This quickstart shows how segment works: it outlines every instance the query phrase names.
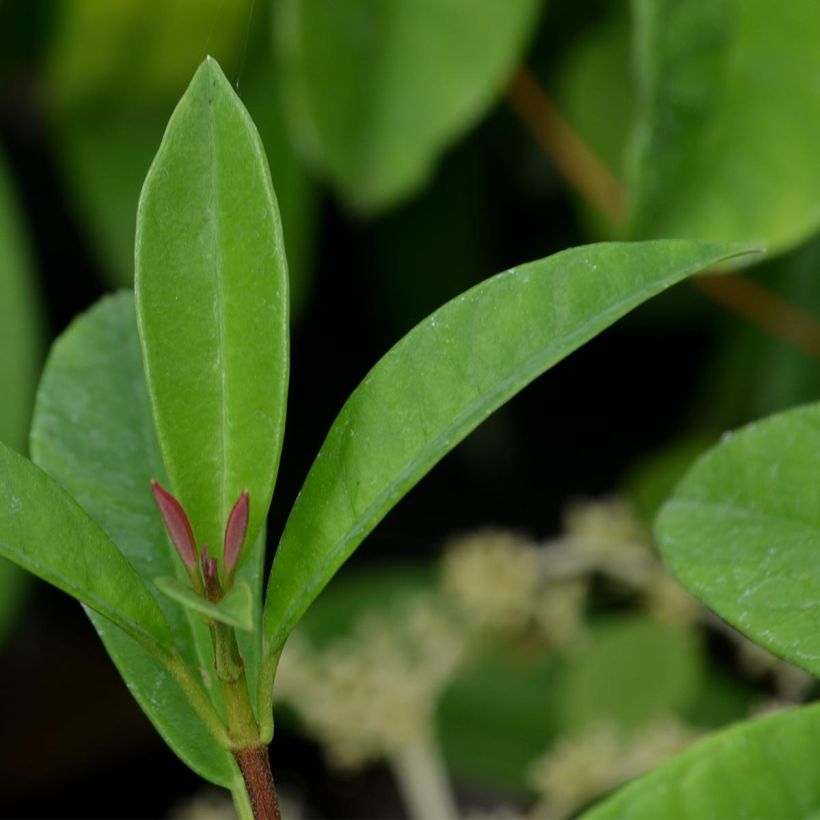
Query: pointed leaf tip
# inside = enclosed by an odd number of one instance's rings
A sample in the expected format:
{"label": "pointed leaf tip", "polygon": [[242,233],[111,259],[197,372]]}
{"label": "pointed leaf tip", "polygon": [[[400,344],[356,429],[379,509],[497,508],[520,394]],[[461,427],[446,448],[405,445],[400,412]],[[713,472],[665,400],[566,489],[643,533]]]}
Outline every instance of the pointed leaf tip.
{"label": "pointed leaf tip", "polygon": [[223,560],[226,573],[232,574],[239,561],[248,526],[249,514],[249,493],[246,488],[240,495],[233,507],[229,516],[225,531]]}
{"label": "pointed leaf tip", "polygon": [[197,571],[197,550],[191,526],[183,507],[176,498],[156,481],[152,479],[150,486],[170,538],[187,569],[189,574]]}

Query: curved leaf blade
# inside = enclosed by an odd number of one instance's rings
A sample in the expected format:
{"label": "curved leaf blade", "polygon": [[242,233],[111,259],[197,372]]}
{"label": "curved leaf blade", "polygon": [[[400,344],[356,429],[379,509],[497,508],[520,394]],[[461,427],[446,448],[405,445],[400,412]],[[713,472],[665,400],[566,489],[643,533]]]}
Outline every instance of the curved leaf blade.
{"label": "curved leaf blade", "polygon": [[772,651],[820,677],[820,639],[816,627],[819,609],[820,571],[816,559],[820,546],[820,488],[817,481],[816,455],[820,448],[820,405],[814,404],[786,411],[732,433],[697,462],[662,509],[656,527],[659,546],[668,565],[685,586],[730,623]]}
{"label": "curved leaf blade", "polygon": [[297,144],[323,170],[348,201],[366,211],[382,208],[409,194],[427,178],[440,153],[487,111],[516,65],[541,10],[541,0],[438,0],[411,4],[398,0],[375,3],[365,0],[285,0],[277,5],[276,38],[290,121]]}
{"label": "curved leaf blade", "polygon": [[692,273],[747,251],[743,247],[674,241],[631,244],[602,244],[572,249],[497,275],[444,305],[406,335],[376,365],[349,398],[334,423],[314,463],[287,522],[270,574],[263,623],[268,653],[276,652],[302,614],[343,562],[396,502],[437,462],[483,420],[536,377],[645,300]]}
{"label": "curved leaf blade", "polygon": [[136,287],[138,319],[148,384],[161,448],[174,491],[188,513],[199,545],[207,542],[214,556],[221,557],[223,532],[230,509],[243,489],[249,489],[252,509],[247,541],[254,544],[270,504],[283,436],[288,370],[287,273],[280,222],[264,151],[253,123],[217,64],[209,58],[200,67],[174,113],[143,188],[139,206],[136,248]]}
{"label": "curved leaf blade", "polygon": [[785,250],[801,242],[820,227],[820,170],[814,160],[820,133],[820,53],[815,45],[820,34],[820,7],[811,0],[794,0],[773,22],[770,5],[764,0],[688,0],[641,0],[635,4],[638,81],[641,111],[635,123],[630,188],[633,206],[631,233],[634,238],[687,237],[721,241],[741,236],[765,243],[772,250]]}
{"label": "curved leaf blade", "polygon": [[171,642],[170,630],[162,612],[143,581],[112,542],[65,490],[29,461],[0,444],[0,554],[71,595],[106,617],[148,648],[167,648]]}
{"label": "curved leaf blade", "polygon": [[[105,299],[74,321],[52,348],[38,393],[31,438],[32,455],[37,464],[69,490],[120,549],[148,587],[158,573],[186,577],[181,564],[168,540],[149,488],[149,478],[164,478],[164,471],[152,419],[136,327],[133,294],[123,293]],[[237,771],[231,755],[217,746],[168,671],[129,637],[94,612],[87,611],[108,652],[138,703],[173,751],[201,776],[220,785],[229,786]],[[189,667],[197,670],[218,709],[220,705],[217,682],[212,679],[213,655],[206,625],[160,595],[157,599],[171,628],[176,646]],[[261,575],[258,557],[243,565],[241,574],[254,567],[258,585]]]}
{"label": "curved leaf blade", "polygon": [[820,726],[820,706],[812,705],[745,722],[719,732],[696,744],[660,768],[628,785],[582,816],[587,820],[618,818],[633,820],[652,820],[663,817],[691,820],[703,818],[758,818],[815,816],[820,808],[820,781],[817,777],[815,753]]}

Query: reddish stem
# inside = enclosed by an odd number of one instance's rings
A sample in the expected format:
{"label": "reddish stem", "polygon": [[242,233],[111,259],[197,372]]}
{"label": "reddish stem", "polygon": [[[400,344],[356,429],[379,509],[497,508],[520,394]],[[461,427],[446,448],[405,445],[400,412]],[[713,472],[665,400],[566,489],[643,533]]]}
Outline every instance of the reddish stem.
{"label": "reddish stem", "polygon": [[282,820],[273,779],[270,767],[267,746],[260,745],[243,749],[234,753],[247,788],[255,820]]}

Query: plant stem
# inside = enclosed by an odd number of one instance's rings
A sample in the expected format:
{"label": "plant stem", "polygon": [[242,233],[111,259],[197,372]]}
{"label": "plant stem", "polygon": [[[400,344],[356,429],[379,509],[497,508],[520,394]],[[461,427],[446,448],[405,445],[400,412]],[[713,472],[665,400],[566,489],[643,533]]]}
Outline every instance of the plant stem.
{"label": "plant stem", "polygon": [[[230,746],[242,774],[253,817],[257,820],[281,820],[277,797],[270,768],[267,747],[260,737],[260,731],[249,695],[246,673],[233,628],[221,623],[213,623],[211,631],[214,647],[215,669],[225,705]],[[234,797],[238,809],[248,807],[243,803],[238,803],[235,788]]]}
{"label": "plant stem", "polygon": [[626,189],[609,169],[589,148],[569,125],[529,71],[522,66],[513,78],[507,90],[507,99],[518,116],[528,128],[542,149],[553,161],[559,171],[582,197],[614,225],[619,225],[624,215],[627,197]]}
{"label": "plant stem", "polygon": [[410,746],[391,756],[389,760],[406,808],[412,820],[456,820],[459,816],[446,771],[439,754],[433,744],[421,742]]}
{"label": "plant stem", "polygon": [[234,753],[246,786],[255,820],[282,820],[273,779],[270,767],[267,747],[263,745],[258,745],[240,750]]}

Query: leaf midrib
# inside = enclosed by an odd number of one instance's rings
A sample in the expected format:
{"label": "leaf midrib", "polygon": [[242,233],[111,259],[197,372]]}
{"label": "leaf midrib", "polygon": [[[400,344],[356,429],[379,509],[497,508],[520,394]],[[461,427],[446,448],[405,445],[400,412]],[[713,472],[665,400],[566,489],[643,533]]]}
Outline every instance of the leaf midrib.
{"label": "leaf midrib", "polygon": [[[214,261],[214,301],[217,320],[217,358],[219,393],[219,441],[222,464],[217,480],[220,507],[219,511],[220,519],[224,518],[227,508],[225,483],[228,469],[227,402],[227,386],[223,313],[224,297],[224,277],[222,267],[219,219],[217,212],[218,169],[216,143],[213,90],[215,86],[214,78],[208,76],[207,113],[209,162],[209,203],[208,210],[212,242],[212,253]],[[212,551],[219,548],[219,544],[211,544]]]}

